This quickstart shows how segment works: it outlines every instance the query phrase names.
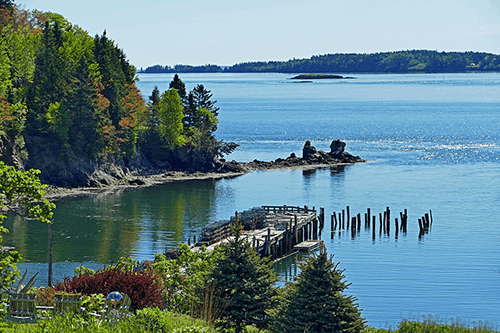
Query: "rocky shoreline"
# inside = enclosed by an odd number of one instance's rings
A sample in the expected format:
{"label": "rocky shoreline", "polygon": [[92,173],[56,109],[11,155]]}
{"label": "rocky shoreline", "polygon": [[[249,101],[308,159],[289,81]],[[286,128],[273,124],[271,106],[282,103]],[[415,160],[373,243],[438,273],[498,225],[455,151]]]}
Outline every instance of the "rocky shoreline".
{"label": "rocky shoreline", "polygon": [[358,156],[354,156],[345,151],[346,143],[339,140],[333,140],[330,146],[330,152],[318,150],[307,140],[302,150],[302,158],[293,153],[285,159],[279,158],[274,161],[263,161],[255,160],[248,162],[227,161],[222,159],[217,161],[218,167],[216,171],[210,172],[167,171],[156,174],[144,175],[127,174],[110,184],[94,187],[62,188],[63,187],[49,186],[46,190],[46,194],[44,198],[54,201],[62,198],[73,197],[84,195],[104,195],[117,193],[125,189],[159,185],[171,182],[187,181],[213,179],[234,178],[258,170],[289,169],[315,169],[323,167],[328,167],[336,165],[343,165],[366,162]]}

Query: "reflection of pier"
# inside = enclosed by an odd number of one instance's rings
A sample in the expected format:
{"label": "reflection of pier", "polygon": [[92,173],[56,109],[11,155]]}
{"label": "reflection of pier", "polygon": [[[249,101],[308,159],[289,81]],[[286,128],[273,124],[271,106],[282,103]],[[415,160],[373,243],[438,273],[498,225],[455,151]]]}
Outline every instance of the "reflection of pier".
{"label": "reflection of pier", "polygon": [[[274,260],[284,257],[299,250],[312,250],[318,246],[322,230],[324,226],[324,209],[321,207],[318,215],[315,208],[292,206],[262,206],[251,210],[240,213],[238,217],[244,229],[243,235],[252,245],[260,255],[269,257]],[[236,216],[229,221],[218,222],[208,226],[203,229],[198,242],[195,241],[195,248],[205,245],[209,250],[233,236],[230,226],[235,222]]]}

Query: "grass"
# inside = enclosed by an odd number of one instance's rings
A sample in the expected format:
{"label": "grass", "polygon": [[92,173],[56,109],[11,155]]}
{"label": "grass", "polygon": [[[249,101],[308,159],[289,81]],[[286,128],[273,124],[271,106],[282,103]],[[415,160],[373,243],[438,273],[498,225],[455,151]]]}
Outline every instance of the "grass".
{"label": "grass", "polygon": [[[206,333],[231,333],[231,331],[217,331],[205,321],[174,313],[156,308],[146,308],[127,318],[116,321],[109,321],[92,318],[85,320],[80,317],[64,316],[46,320],[41,320],[36,324],[19,324],[0,322],[0,332],[14,332],[18,333],[37,332],[94,332],[98,333],[139,332]],[[409,320],[402,320],[395,329],[378,329],[370,327],[365,328],[364,333],[488,333],[498,333],[500,332],[486,323],[479,322],[470,327],[459,320],[449,321],[443,321],[429,316],[417,321]],[[247,327],[243,332],[248,333],[269,333],[264,330],[260,330],[253,327]]]}
{"label": "grass", "polygon": [[473,323],[473,325],[467,325],[458,319],[452,320],[442,320],[429,315],[417,321],[405,319],[399,323],[396,329],[377,329],[369,327],[365,329],[364,333],[387,333],[391,332],[398,333],[499,333],[498,329],[490,325],[486,322]]}

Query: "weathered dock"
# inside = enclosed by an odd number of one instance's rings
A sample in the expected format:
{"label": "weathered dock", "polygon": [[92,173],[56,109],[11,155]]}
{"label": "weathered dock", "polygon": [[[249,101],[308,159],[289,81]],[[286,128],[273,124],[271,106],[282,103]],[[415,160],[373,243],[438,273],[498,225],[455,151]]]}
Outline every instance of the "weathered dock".
{"label": "weathered dock", "polygon": [[[269,257],[273,260],[277,260],[297,251],[296,245],[308,241],[312,243],[307,245],[310,250],[320,237],[324,224],[324,209],[320,208],[319,214],[315,208],[292,206],[262,206],[240,213],[238,217],[244,228],[242,237],[246,238],[256,250],[259,255]],[[219,222],[210,225],[203,229],[198,241],[194,241],[194,248],[206,246],[209,250],[222,242],[229,240],[232,236],[230,226],[236,221],[236,216],[230,220]]]}

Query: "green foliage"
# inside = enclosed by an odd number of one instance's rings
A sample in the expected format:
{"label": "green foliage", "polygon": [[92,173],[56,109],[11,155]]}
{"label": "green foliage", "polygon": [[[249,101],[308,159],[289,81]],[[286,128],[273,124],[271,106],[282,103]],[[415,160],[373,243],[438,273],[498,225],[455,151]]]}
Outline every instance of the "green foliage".
{"label": "green foliage", "polygon": [[333,263],[332,258],[327,256],[326,249],[322,246],[318,255],[312,255],[300,263],[301,272],[294,283],[288,284],[284,301],[275,316],[274,329],[279,332],[323,332],[361,332],[365,324],[354,298],[342,294],[348,285],[344,280],[343,272],[337,268],[338,264]]}
{"label": "green foliage", "polygon": [[184,117],[182,103],[176,89],[171,89],[164,92],[161,96],[158,107],[158,115],[159,121],[158,130],[164,147],[172,149],[182,146],[187,142],[183,134],[183,125],[182,121]]}
{"label": "green foliage", "polygon": [[411,321],[406,319],[400,322],[397,328],[396,332],[401,333],[411,333],[415,332],[420,333],[481,333],[496,332],[493,328],[482,322],[474,323],[473,327],[464,324],[458,319],[451,322],[447,321],[442,322],[430,315],[423,318],[423,321]]}
{"label": "green foliage", "polygon": [[246,325],[254,325],[259,328],[267,327],[268,313],[276,304],[277,289],[274,284],[277,280],[276,274],[267,258],[260,258],[249,242],[240,235],[242,228],[237,218],[233,230],[235,235],[221,246],[222,257],[217,262],[211,276],[215,285],[221,287],[216,298],[220,304],[227,302],[227,306],[219,323],[222,327],[234,329],[239,333]]}
{"label": "green foliage", "polygon": [[[56,205],[46,200],[40,203],[45,193],[46,185],[42,185],[38,177],[40,171],[32,169],[27,171],[18,171],[14,167],[6,165],[0,161],[0,224],[5,220],[6,216],[4,213],[9,210],[14,211],[20,208],[25,208],[29,217],[39,220],[45,223],[50,223],[53,215],[52,211]],[[19,274],[16,264],[20,261],[21,257],[17,251],[3,250],[0,253],[0,286],[9,286]],[[0,225],[0,243],[3,241],[1,234],[8,233],[7,229]]]}
{"label": "green foliage", "polygon": [[[218,124],[216,102],[211,100],[212,94],[200,84],[192,90],[189,103],[185,85],[176,74],[172,81],[170,90],[162,94],[157,89],[153,91],[152,100],[147,106],[135,84],[137,80],[135,67],[128,62],[124,52],[104,33],[100,36],[90,37],[86,31],[68,21],[61,15],[49,12],[27,11],[15,6],[13,13],[0,12],[0,128],[4,141],[14,148],[13,153],[21,155],[21,159],[8,156],[3,159],[20,161],[34,168],[50,165],[43,173],[44,179],[60,186],[87,186],[86,179],[68,179],[55,176],[70,167],[75,161],[112,159],[118,163],[127,164],[137,152],[137,148],[154,165],[184,167],[190,165],[213,166],[213,159],[226,151],[213,136]],[[194,155],[193,161],[184,153],[202,149]],[[49,153],[42,154],[43,148],[50,147]],[[60,163],[51,163],[56,158]]]}
{"label": "green foliage", "polygon": [[181,100],[184,103],[187,97],[187,94],[185,85],[182,81],[177,74],[175,74],[173,79],[170,83],[169,85],[169,89],[176,89],[178,93]]}
{"label": "green foliage", "polygon": [[221,306],[220,304],[214,304],[214,300],[210,297],[210,292],[214,291],[209,277],[221,255],[217,248],[213,251],[207,251],[205,247],[198,251],[192,251],[187,244],[181,244],[179,248],[179,256],[175,259],[168,259],[163,255],[159,254],[155,256],[155,260],[152,264],[152,267],[159,276],[162,283],[164,295],[164,304],[167,309],[185,314],[189,314],[195,317],[203,318],[209,322],[217,316]]}

